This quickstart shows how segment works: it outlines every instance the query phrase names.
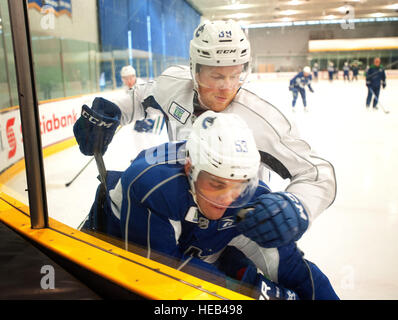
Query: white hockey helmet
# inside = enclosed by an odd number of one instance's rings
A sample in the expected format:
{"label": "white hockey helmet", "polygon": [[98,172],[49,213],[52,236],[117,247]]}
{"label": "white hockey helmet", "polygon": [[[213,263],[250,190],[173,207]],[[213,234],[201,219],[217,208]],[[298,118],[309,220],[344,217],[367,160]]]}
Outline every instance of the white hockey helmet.
{"label": "white hockey helmet", "polygon": [[305,66],[303,69],[303,72],[309,74],[311,73],[311,70],[309,66]]}
{"label": "white hockey helmet", "polygon": [[227,21],[206,21],[200,24],[194,32],[193,37],[190,43],[190,65],[192,77],[197,90],[197,84],[196,73],[198,73],[201,65],[212,66],[230,66],[243,65],[242,73],[240,77],[240,86],[245,81],[250,71],[250,44],[245,34],[239,24],[232,19]]}
{"label": "white hockey helmet", "polygon": [[[198,195],[210,202],[218,206],[225,207],[240,207],[244,205],[251,199],[258,185],[258,176],[260,164],[260,156],[252,132],[244,121],[238,116],[234,114],[224,113],[217,113],[213,111],[206,111],[196,119],[186,143],[186,148],[188,160],[191,164],[191,169],[188,177],[195,200]],[[224,180],[226,184],[232,183],[235,194],[233,201],[228,203],[223,202],[223,194],[215,192],[211,194],[202,191],[198,186],[198,181],[209,176],[217,177]]]}
{"label": "white hockey helmet", "polygon": [[136,75],[136,71],[135,70],[131,65],[127,65],[122,68],[120,73],[121,77],[134,76]]}

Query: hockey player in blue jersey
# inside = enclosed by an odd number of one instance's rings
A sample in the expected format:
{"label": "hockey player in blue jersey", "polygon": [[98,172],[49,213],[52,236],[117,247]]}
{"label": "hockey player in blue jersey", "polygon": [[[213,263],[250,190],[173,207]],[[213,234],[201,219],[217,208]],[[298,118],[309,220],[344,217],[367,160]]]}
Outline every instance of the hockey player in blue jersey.
{"label": "hockey player in blue jersey", "polygon": [[335,70],[333,62],[329,62],[328,68],[327,68],[329,80],[329,82],[332,82],[333,81],[333,77],[335,72]]}
{"label": "hockey player in blue jersey", "polygon": [[350,81],[349,74],[350,68],[347,61],[346,63],[345,61],[343,68],[343,77],[344,81]]}
{"label": "hockey player in blue jersey", "polygon": [[386,76],[385,71],[382,65],[380,64],[381,62],[380,58],[376,57],[374,60],[374,64],[370,66],[366,73],[366,85],[368,89],[368,93],[366,101],[366,107],[369,111],[371,103],[372,97],[374,95],[373,102],[373,109],[375,110],[379,109],[377,107],[380,91],[381,85],[384,89],[386,86]]}
{"label": "hockey player in blue jersey", "polygon": [[319,69],[318,63],[315,63],[313,66],[312,70],[314,77],[314,81],[318,82],[316,81],[318,81],[318,77]]}
{"label": "hockey player in blue jersey", "polygon": [[[101,212],[97,210],[98,195],[85,228],[96,228],[98,220],[106,221],[102,230],[111,235],[123,238],[125,242],[133,242],[146,247],[149,259],[153,251],[165,253],[180,260],[179,271],[187,264],[202,267],[214,273],[223,274],[252,286],[252,297],[262,299],[272,298],[283,299],[338,299],[327,277],[311,262],[305,259],[295,243],[307,228],[309,220],[305,209],[293,194],[286,192],[272,193],[262,181],[257,181],[260,164],[260,156],[251,131],[239,116],[232,114],[207,111],[198,117],[186,142],[169,143],[141,152],[125,172],[110,176],[108,184],[109,195]],[[103,214],[102,220],[97,218]],[[266,244],[261,246],[258,242]]]}
{"label": "hockey player in blue jersey", "polygon": [[299,92],[300,93],[305,111],[307,111],[307,104],[306,97],[305,86],[309,86],[308,87],[311,92],[315,92],[311,86],[311,79],[312,81],[311,71],[309,67],[308,66],[303,68],[303,71],[298,73],[295,77],[290,80],[289,90],[292,91],[293,95],[292,107],[294,112],[294,110],[298,96]]}
{"label": "hockey player in blue jersey", "polygon": [[353,75],[352,76],[352,81],[353,81],[355,80],[353,79],[358,80],[358,76],[359,70],[358,65],[357,63],[353,63],[352,68]]}

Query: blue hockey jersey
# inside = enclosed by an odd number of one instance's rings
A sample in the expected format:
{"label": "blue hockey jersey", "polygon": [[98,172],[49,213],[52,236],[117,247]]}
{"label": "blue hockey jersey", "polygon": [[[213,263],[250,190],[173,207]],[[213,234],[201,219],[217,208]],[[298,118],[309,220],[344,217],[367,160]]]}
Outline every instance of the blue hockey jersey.
{"label": "blue hockey jersey", "polygon": [[305,77],[303,72],[299,72],[295,77],[290,80],[290,87],[292,88],[301,89],[299,88],[304,89],[306,85],[307,85],[312,92],[311,82],[312,80],[312,76],[310,75],[307,77]]}
{"label": "blue hockey jersey", "polygon": [[372,66],[367,70],[366,75],[366,85],[371,87],[374,88],[378,88],[381,86],[379,85],[385,86],[386,80],[386,76],[384,68],[381,65],[378,67],[374,65],[370,65]]}
{"label": "blue hockey jersey", "polygon": [[[217,256],[228,244],[231,240],[239,235],[235,227],[234,217],[238,209],[227,209],[220,220],[209,220],[199,211],[190,191],[189,183],[184,170],[183,158],[177,160],[178,152],[184,143],[168,143],[152,149],[153,153],[150,157],[163,160],[153,165],[148,163],[143,151],[121,177],[121,185],[123,192],[123,197],[120,216],[122,237],[128,236],[128,240],[146,246],[149,250],[153,249],[183,259],[191,255],[211,263],[215,261]],[[268,187],[261,182],[253,198],[261,194],[270,192]]]}
{"label": "blue hockey jersey", "polygon": [[[333,299],[337,297],[327,277],[311,262],[303,258],[303,253],[299,250],[294,242],[279,248],[264,248],[238,232],[235,223],[235,216],[239,208],[227,208],[222,218],[215,220],[209,220],[199,210],[190,191],[190,186],[184,168],[185,159],[184,142],[170,142],[141,152],[125,172],[108,172],[107,184],[109,192],[101,213],[95,213],[99,201],[98,192],[90,216],[94,217],[88,220],[88,225],[103,214],[106,227],[102,230],[106,233],[140,245],[146,249],[148,258],[152,258],[152,252],[161,253],[180,259],[179,268],[188,263],[203,268],[213,274],[232,276],[242,265],[248,266],[245,259],[262,272],[266,278],[298,293],[302,299]],[[224,249],[232,248],[243,254],[242,258],[230,260],[226,266],[218,260],[221,255],[225,258]],[[262,194],[271,192],[267,185],[260,181],[255,193],[247,205]]]}

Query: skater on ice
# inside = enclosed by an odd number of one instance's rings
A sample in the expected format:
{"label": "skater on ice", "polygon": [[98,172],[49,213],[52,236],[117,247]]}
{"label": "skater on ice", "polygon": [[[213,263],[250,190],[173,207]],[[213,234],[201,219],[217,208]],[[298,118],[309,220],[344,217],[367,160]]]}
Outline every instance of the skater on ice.
{"label": "skater on ice", "polygon": [[305,111],[308,111],[307,107],[306,94],[305,87],[308,86],[308,89],[313,93],[314,91],[311,85],[311,82],[312,78],[310,68],[307,66],[303,68],[303,71],[299,72],[295,77],[290,80],[289,90],[292,91],[293,96],[292,105],[293,111],[295,111],[296,101],[297,103],[298,94],[300,94],[304,108]]}
{"label": "skater on ice", "polygon": [[378,108],[377,106],[379,98],[380,93],[380,89],[382,86],[384,90],[386,86],[386,76],[384,68],[380,63],[381,63],[380,57],[376,57],[373,64],[369,68],[366,73],[366,85],[368,89],[368,92],[366,100],[366,106],[367,110],[370,110],[370,106],[372,101],[373,96],[373,110],[377,110]]}

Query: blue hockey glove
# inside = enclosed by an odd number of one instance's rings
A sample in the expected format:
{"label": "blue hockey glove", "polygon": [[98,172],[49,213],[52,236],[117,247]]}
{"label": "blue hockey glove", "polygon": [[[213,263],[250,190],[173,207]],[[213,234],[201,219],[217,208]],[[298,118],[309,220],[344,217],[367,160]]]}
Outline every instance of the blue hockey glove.
{"label": "blue hockey glove", "polygon": [[120,123],[121,113],[120,109],[113,103],[103,98],[98,97],[94,99],[91,109],[87,105],[83,105],[80,118],[75,122],[73,129],[75,137],[79,145],[80,151],[85,155],[92,156],[96,151],[103,155],[106,151],[109,144],[111,142],[115,132]]}
{"label": "blue hockey glove", "polygon": [[292,241],[297,241],[303,234],[307,230],[309,223],[308,215],[305,209],[298,199],[293,194],[286,192],[278,192],[260,195],[250,208],[240,210],[236,216],[237,226],[237,230],[263,247],[269,248],[274,247],[279,247],[287,244]]}
{"label": "blue hockey glove", "polygon": [[152,132],[154,125],[155,121],[151,119],[146,119],[142,120],[138,120],[135,122],[134,129],[135,130],[138,132]]}
{"label": "blue hockey glove", "polygon": [[381,82],[383,89],[387,88],[386,87],[386,82],[384,81]]}
{"label": "blue hockey glove", "polygon": [[314,91],[312,87],[309,87],[310,92],[313,93],[314,93]]}
{"label": "blue hockey glove", "polygon": [[[259,300],[299,300],[298,295],[293,291],[285,288],[279,285],[268,279],[262,274],[257,272],[257,268],[250,264],[246,269],[240,282],[244,285],[238,291],[244,293],[247,295]],[[252,290],[246,291],[249,289],[245,287],[245,283],[252,286]]]}

